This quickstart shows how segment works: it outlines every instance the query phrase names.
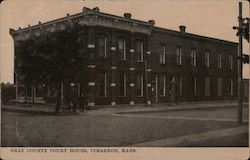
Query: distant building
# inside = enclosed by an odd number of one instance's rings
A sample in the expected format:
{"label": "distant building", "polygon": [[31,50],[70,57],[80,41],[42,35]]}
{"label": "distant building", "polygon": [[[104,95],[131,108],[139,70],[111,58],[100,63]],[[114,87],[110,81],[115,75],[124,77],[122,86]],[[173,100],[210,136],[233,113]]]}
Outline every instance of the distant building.
{"label": "distant building", "polygon": [[243,79],[243,97],[244,101],[249,101],[249,79]]}
{"label": "distant building", "polygon": [[[82,46],[87,48],[89,56],[89,75],[87,104],[90,106],[101,105],[107,105],[128,104],[132,105],[142,103],[154,103],[198,101],[232,100],[237,98],[237,43],[186,33],[186,26],[180,26],[180,31],[175,31],[154,26],[154,20],[149,20],[148,22],[132,19],[131,14],[126,12],[123,17],[100,12],[98,8],[90,9],[85,7],[82,13],[67,16],[63,18],[17,30],[10,29],[10,33],[15,41],[15,44],[21,40],[26,40],[33,36],[39,37],[39,35],[65,29],[65,25],[70,21],[74,21],[83,26],[87,31],[87,42]],[[36,99],[42,101],[45,90],[48,97],[53,97],[54,93],[53,86],[46,86],[38,85],[34,87],[28,87],[28,95],[31,96],[31,90],[35,90]],[[18,100],[25,95],[21,88],[24,87],[19,80],[20,75],[16,75],[17,94]],[[75,85],[76,89],[79,86]]]}

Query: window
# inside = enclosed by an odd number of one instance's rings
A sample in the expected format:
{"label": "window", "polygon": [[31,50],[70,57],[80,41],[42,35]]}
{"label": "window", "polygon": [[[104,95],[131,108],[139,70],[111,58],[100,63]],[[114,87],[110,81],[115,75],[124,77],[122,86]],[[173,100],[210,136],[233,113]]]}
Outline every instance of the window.
{"label": "window", "polygon": [[230,95],[233,95],[234,90],[233,79],[230,79]]}
{"label": "window", "polygon": [[35,88],[35,93],[36,97],[43,97],[43,95],[44,89],[43,84],[39,84],[34,86]]}
{"label": "window", "polygon": [[205,79],[205,96],[210,96],[210,79],[211,78],[207,77]]}
{"label": "window", "polygon": [[219,53],[217,56],[217,68],[222,68],[222,60],[221,62],[222,58],[222,55]]}
{"label": "window", "polygon": [[98,38],[98,58],[106,58],[106,41],[107,41],[105,36],[102,36]]}
{"label": "window", "polygon": [[118,46],[119,56],[120,60],[126,60],[126,41],[124,39],[120,39],[118,42]]}
{"label": "window", "polygon": [[176,51],[177,59],[177,65],[182,65],[182,51],[181,47],[177,47]]}
{"label": "window", "polygon": [[106,83],[107,80],[106,73],[99,73],[98,81],[99,83],[99,96],[103,96],[106,97],[107,96]]}
{"label": "window", "polygon": [[137,61],[142,62],[143,62],[143,52],[144,48],[143,43],[142,41],[137,41],[136,44],[136,57]]}
{"label": "window", "polygon": [[50,83],[48,87],[48,96],[51,97],[56,96],[56,84],[54,83]]}
{"label": "window", "polygon": [[183,93],[182,86],[182,77],[180,76],[175,76],[177,77],[173,77],[173,82],[175,82],[175,92],[180,96],[182,96],[182,91]]}
{"label": "window", "polygon": [[160,45],[161,49],[160,54],[160,62],[161,64],[165,64],[166,62],[166,46],[164,45]]}
{"label": "window", "polygon": [[136,82],[137,92],[137,96],[143,96],[143,75],[139,73],[138,75],[137,73],[137,82],[136,80],[137,84]]}
{"label": "window", "polygon": [[126,74],[122,72],[122,73],[119,74],[119,95],[122,96],[126,96]]}
{"label": "window", "polygon": [[28,84],[30,85],[25,86],[27,87],[26,90],[26,95],[29,97],[31,97],[33,93],[31,92],[33,92],[33,88],[32,85]]}
{"label": "window", "polygon": [[196,77],[192,77],[192,95],[196,95],[197,93],[197,81]]}
{"label": "window", "polygon": [[160,96],[166,96],[166,76],[164,75],[160,75],[159,78],[159,90]]}
{"label": "window", "polygon": [[205,52],[205,67],[208,68],[209,68],[210,64],[210,54],[207,50],[207,52]]}
{"label": "window", "polygon": [[217,81],[217,96],[222,96],[222,78],[218,78]]}
{"label": "window", "polygon": [[197,58],[196,51],[197,50],[193,49],[191,51],[191,66],[195,67],[197,63]]}
{"label": "window", "polygon": [[178,95],[182,96],[182,77],[179,77],[179,92],[180,94]]}
{"label": "window", "polygon": [[229,69],[233,69],[233,56],[231,55],[229,55]]}

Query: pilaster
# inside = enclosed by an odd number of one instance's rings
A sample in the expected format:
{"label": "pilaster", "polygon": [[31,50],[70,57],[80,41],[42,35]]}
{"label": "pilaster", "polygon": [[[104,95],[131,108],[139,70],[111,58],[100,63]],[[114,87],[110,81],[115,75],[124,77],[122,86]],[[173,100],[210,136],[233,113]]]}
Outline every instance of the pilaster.
{"label": "pilaster", "polygon": [[117,81],[116,79],[117,71],[117,61],[118,57],[117,52],[116,37],[115,32],[116,31],[112,30],[111,37],[111,54],[112,60],[110,69],[111,71],[111,81],[110,85],[111,89],[111,105],[114,106],[118,103],[116,103],[117,89],[116,89],[117,87],[117,83],[116,85]]}
{"label": "pilaster", "polygon": [[88,62],[87,69],[88,67],[88,87],[87,102],[88,108],[92,108],[95,107],[95,103],[96,89],[96,76],[97,76],[96,72],[95,55],[95,51],[96,49],[94,27],[89,27],[88,30],[88,37],[87,46]]}
{"label": "pilaster", "polygon": [[136,57],[135,52],[135,40],[134,33],[132,33],[130,37],[130,48],[129,52],[130,56],[128,57],[130,57],[129,62],[130,62],[129,67],[129,95],[130,105],[134,105],[135,101],[135,91],[136,75],[136,70],[135,61]]}

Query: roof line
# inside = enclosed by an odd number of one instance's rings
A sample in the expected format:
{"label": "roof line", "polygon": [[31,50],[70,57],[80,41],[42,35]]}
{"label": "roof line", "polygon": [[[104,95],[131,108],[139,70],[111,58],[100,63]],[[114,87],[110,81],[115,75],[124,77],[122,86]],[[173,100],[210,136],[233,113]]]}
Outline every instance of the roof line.
{"label": "roof line", "polygon": [[239,43],[227,40],[217,38],[205,36],[204,35],[200,35],[186,32],[184,33],[180,32],[180,31],[168,29],[156,26],[153,28],[157,30],[156,31],[160,32],[163,31],[167,32],[171,32],[175,34],[178,34],[184,36],[190,36],[188,37],[192,36],[192,38],[201,38],[207,40],[212,40],[221,42],[228,43],[238,44]]}

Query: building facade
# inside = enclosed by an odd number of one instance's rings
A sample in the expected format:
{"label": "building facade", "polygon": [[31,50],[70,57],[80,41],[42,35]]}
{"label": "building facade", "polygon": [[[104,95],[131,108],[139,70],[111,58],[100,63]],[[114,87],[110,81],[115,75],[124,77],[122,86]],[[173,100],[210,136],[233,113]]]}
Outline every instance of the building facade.
{"label": "building facade", "polygon": [[[130,104],[131,105],[144,103],[147,104],[158,103],[198,101],[233,100],[237,98],[237,43],[192,34],[185,32],[186,26],[180,26],[180,31],[175,31],[154,26],[154,20],[149,20],[148,22],[132,19],[131,14],[126,13],[121,17],[100,12],[98,8],[90,9],[85,7],[82,12],[75,15],[69,15],[60,19],[17,30],[10,29],[10,33],[14,39],[15,45],[20,41],[28,40],[31,36],[39,36],[40,34],[54,32],[65,29],[64,25],[72,21],[82,26],[85,31],[86,41],[83,46],[86,50],[88,57],[88,89],[86,100],[87,106],[104,105]],[[44,95],[53,99],[55,91],[52,84],[46,86],[43,84],[37,84],[34,86],[29,87],[29,97],[35,97],[36,102],[44,102]],[[16,97],[18,101],[22,101],[24,94],[21,90],[24,87],[19,80],[20,75],[15,75],[16,79],[15,81],[17,93]],[[72,88],[79,94],[79,84],[72,83]],[[15,51],[19,49],[15,47]],[[61,90],[63,92],[63,84]],[[61,100],[63,101],[63,93]]]}

